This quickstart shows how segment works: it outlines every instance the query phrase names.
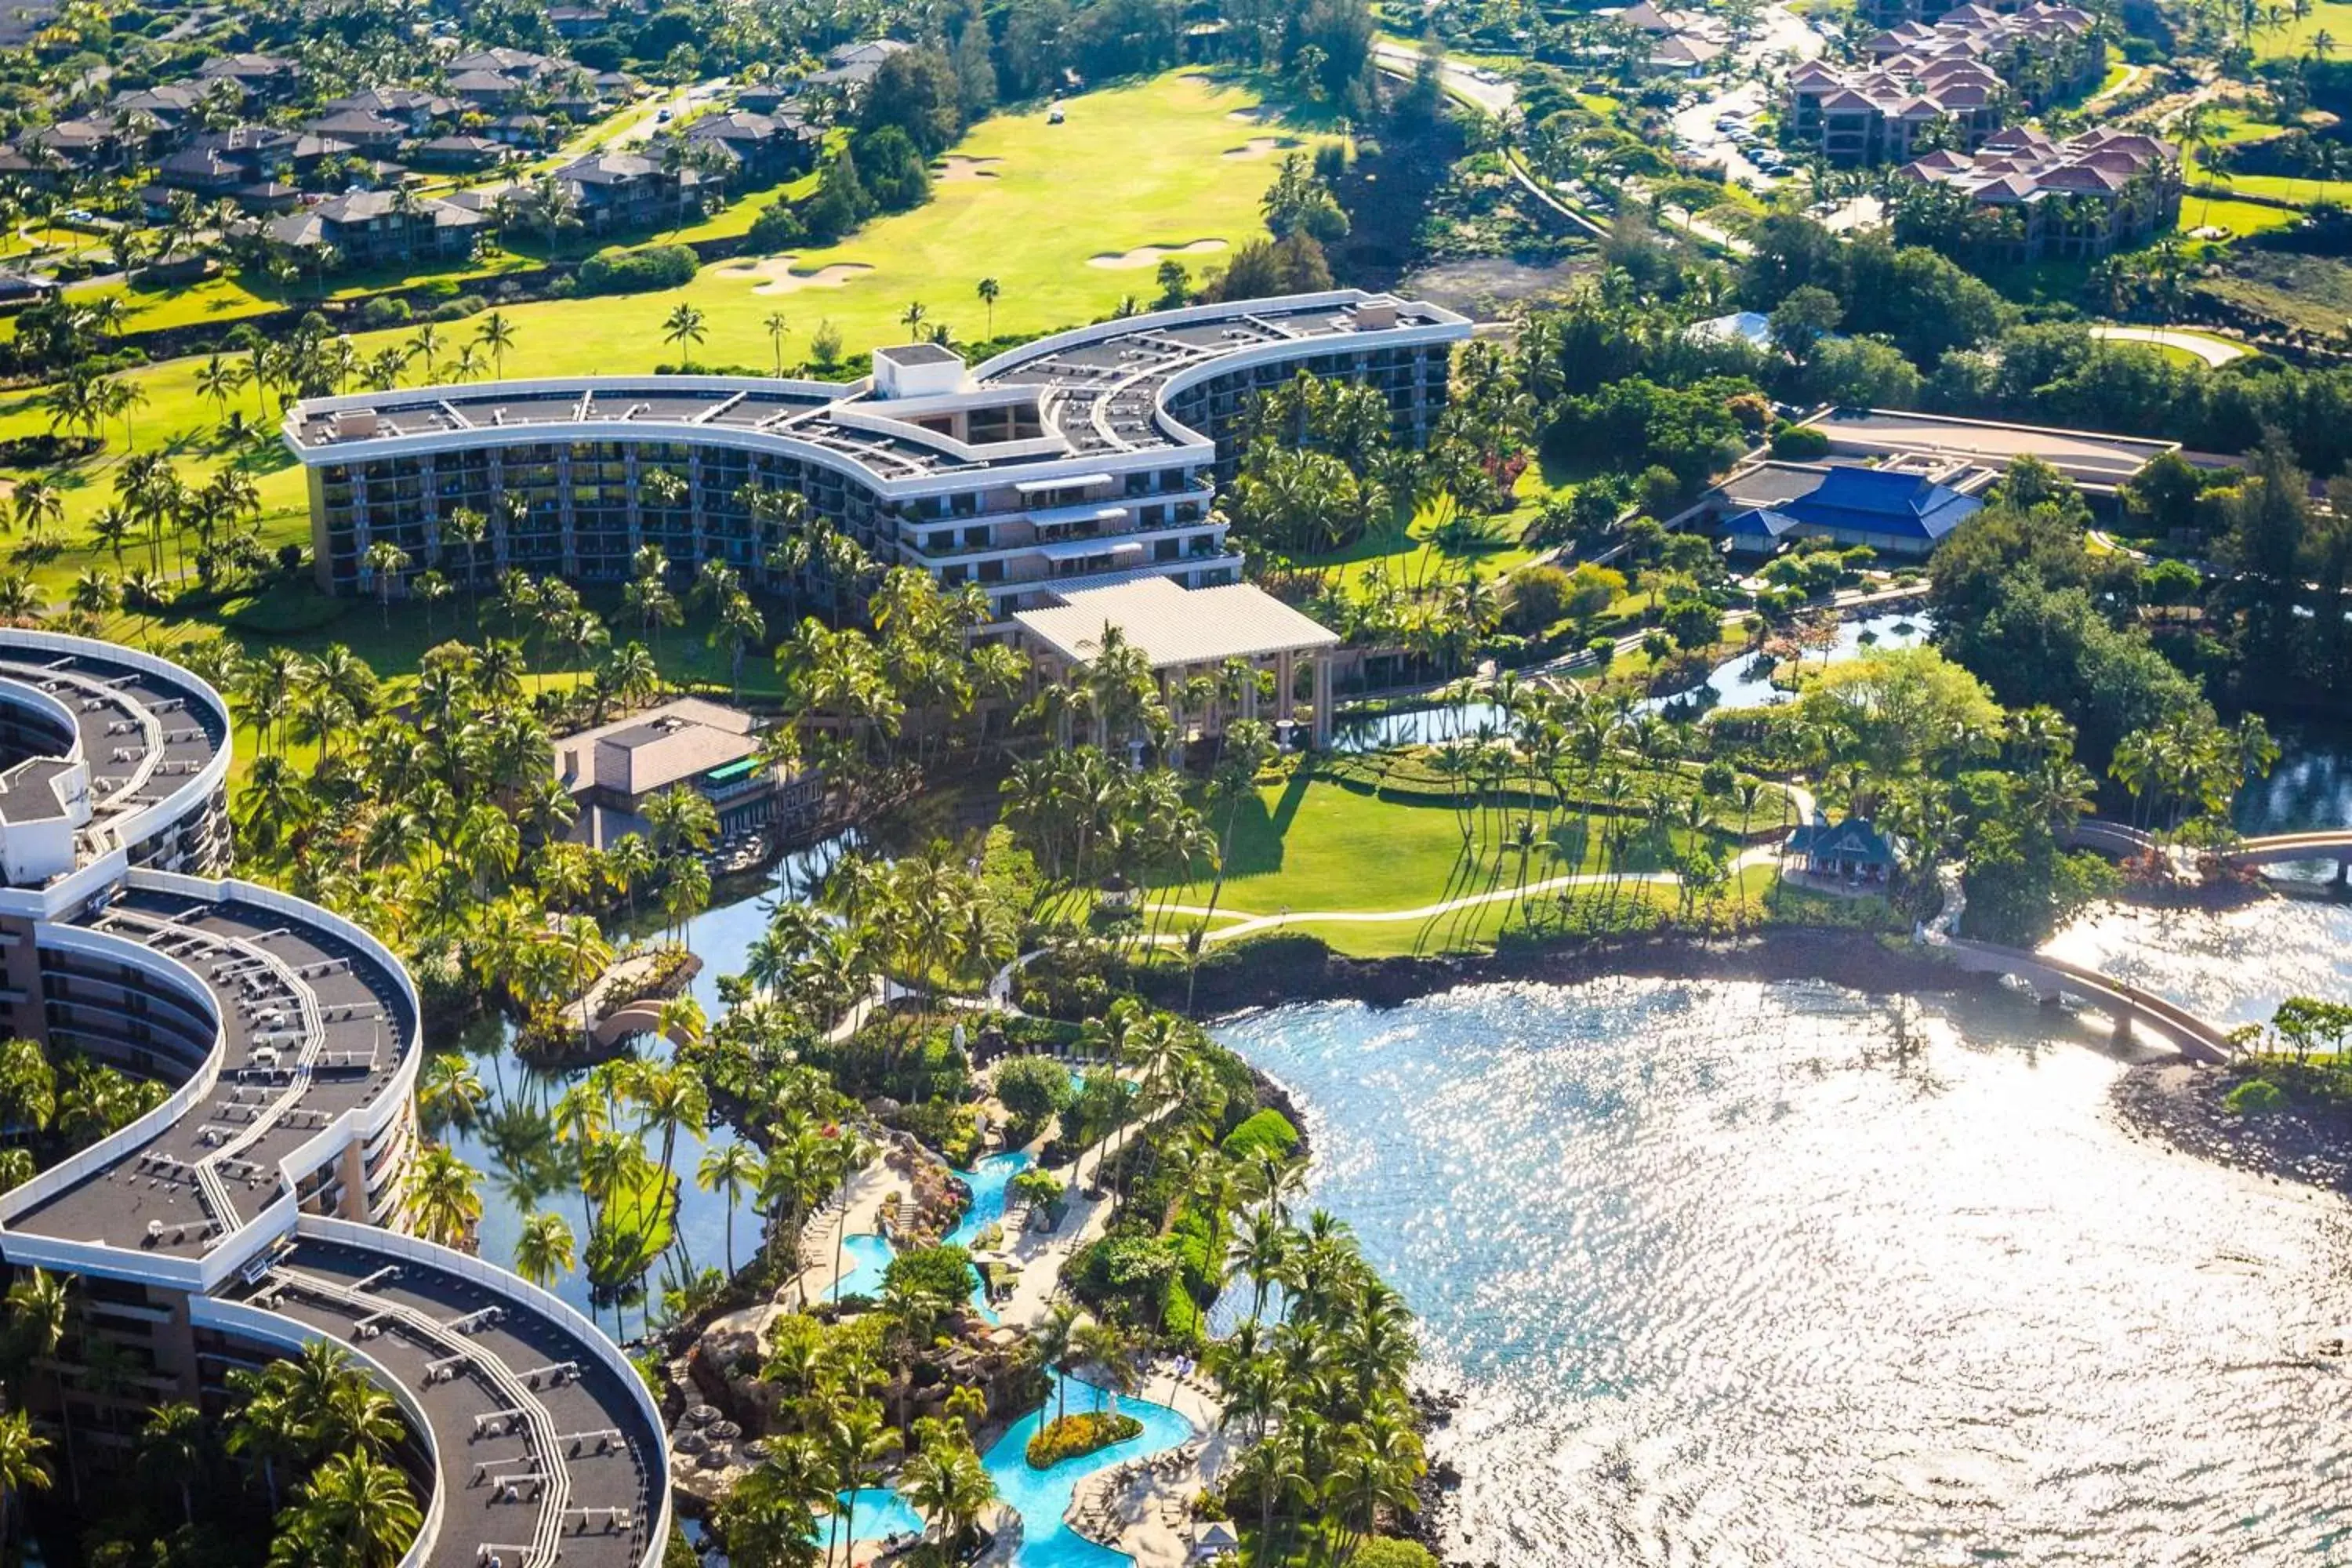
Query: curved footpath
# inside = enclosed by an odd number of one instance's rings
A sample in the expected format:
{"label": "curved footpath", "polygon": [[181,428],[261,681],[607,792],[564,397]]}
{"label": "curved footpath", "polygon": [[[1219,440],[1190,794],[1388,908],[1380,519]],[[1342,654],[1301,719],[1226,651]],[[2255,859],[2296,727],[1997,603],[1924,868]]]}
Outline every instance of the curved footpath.
{"label": "curved footpath", "polygon": [[114,645],[39,632],[3,630],[0,647],[0,1027],[175,1086],[157,1110],[0,1197],[0,1259],[80,1277],[79,1342],[120,1343],[153,1368],[141,1398],[198,1400],[220,1389],[225,1373],[330,1338],[382,1382],[405,1414],[424,1525],[403,1567],[656,1568],[669,1535],[669,1474],[663,1424],[643,1381],[602,1331],[559,1300],[483,1261],[398,1233],[403,1182],[417,1142],[412,1098],[423,1047],[416,989],[398,960],[360,927],[284,892],[216,876],[228,860],[229,710],[209,685],[166,661]]}

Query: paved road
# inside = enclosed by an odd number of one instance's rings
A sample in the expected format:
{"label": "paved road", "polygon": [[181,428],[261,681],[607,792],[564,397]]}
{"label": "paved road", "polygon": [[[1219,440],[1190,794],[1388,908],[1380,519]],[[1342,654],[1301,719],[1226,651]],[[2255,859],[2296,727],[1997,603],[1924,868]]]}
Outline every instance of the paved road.
{"label": "paved road", "polygon": [[[1490,115],[1499,117],[1516,102],[1516,87],[1510,80],[1485,68],[1450,58],[1441,68],[1443,84],[1452,95],[1475,105]],[[1387,41],[1375,44],[1375,56],[1381,66],[1409,77],[1418,69],[1422,52],[1417,48]]]}
{"label": "paved road", "polygon": [[2192,354],[2210,366],[2217,368],[2252,352],[2246,346],[2205,334],[2160,328],[2122,325],[2095,327],[2093,335],[2104,341],[2173,348]]}

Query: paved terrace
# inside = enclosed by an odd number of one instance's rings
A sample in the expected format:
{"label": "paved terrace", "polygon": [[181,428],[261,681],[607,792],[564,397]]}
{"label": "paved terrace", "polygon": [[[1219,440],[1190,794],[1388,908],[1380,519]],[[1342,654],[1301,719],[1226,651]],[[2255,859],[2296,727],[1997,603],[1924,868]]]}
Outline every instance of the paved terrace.
{"label": "paved terrace", "polygon": [[424,1411],[438,1461],[443,1521],[428,1554],[410,1560],[418,1568],[480,1568],[487,1549],[511,1564],[561,1562],[567,1568],[634,1568],[646,1558],[656,1521],[663,1435],[647,1422],[634,1394],[602,1362],[582,1358],[575,1332],[503,1291],[418,1261],[362,1246],[304,1237],[275,1261],[249,1301],[352,1348],[408,1390]]}
{"label": "paved terrace", "polygon": [[[0,682],[22,684],[61,703],[73,720],[79,755],[89,762],[92,817],[79,845],[84,858],[107,847],[107,824],[165,799],[185,778],[202,772],[228,743],[225,717],[196,686],[89,653],[56,653],[17,647],[0,658]],[[56,798],[44,783],[64,770],[70,759],[62,752],[19,751],[0,756],[0,775],[7,793],[0,795],[0,822],[31,821],[58,815]],[[39,710],[0,691],[0,698],[29,714]]]}
{"label": "paved terrace", "polygon": [[[1349,290],[1144,315],[1049,337],[974,367],[966,393],[1034,386],[1045,424],[1065,449],[1039,452],[1033,442],[1016,442],[1001,455],[955,446],[909,425],[877,431],[872,422],[893,417],[892,400],[874,395],[871,384],[708,376],[596,377],[437,386],[308,400],[289,409],[282,427],[287,443],[307,464],[331,462],[339,447],[381,456],[383,440],[426,437],[441,449],[530,440],[536,431],[550,442],[618,438],[634,428],[653,438],[720,440],[757,448],[762,437],[802,442],[853,460],[879,482],[994,470],[1013,473],[1091,456],[1183,447],[1202,439],[1165,415],[1160,400],[1179,374],[1227,360],[1300,357],[1319,348],[1342,349],[1360,336],[1380,344],[1411,342],[1407,329],[1436,329],[1441,341],[1467,335],[1467,321],[1437,307]],[[1379,326],[1359,326],[1356,310],[1370,302],[1385,310]]]}
{"label": "paved terrace", "polygon": [[196,1258],[257,1217],[285,1190],[280,1163],[340,1116],[372,1103],[395,1082],[402,1043],[413,1037],[416,1022],[403,989],[382,966],[331,932],[257,905],[128,889],[75,923],[139,942],[181,964],[204,984],[223,1022],[218,1079],[210,1097],[123,1159],[10,1221],[12,1230]]}

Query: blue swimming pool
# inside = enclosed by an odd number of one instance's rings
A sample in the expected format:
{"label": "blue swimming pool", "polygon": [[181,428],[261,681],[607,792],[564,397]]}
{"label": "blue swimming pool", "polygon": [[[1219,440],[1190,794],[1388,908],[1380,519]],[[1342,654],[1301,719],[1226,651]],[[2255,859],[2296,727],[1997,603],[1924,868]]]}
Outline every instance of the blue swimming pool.
{"label": "blue swimming pool", "polygon": [[[1006,1209],[1009,1182],[1034,1163],[1034,1156],[1024,1149],[983,1158],[971,1171],[958,1172],[971,1188],[971,1200],[961,1222],[943,1239],[949,1244],[971,1247],[982,1232],[1002,1221]],[[975,1307],[991,1324],[999,1321],[999,1315],[985,1297],[983,1282],[975,1279],[972,1300]]]}
{"label": "blue swimming pool", "polygon": [[856,1294],[878,1298],[882,1293],[887,1268],[895,1255],[888,1238],[877,1234],[852,1234],[845,1238],[843,1246],[844,1272],[831,1296],[837,1299]]}
{"label": "blue swimming pool", "polygon": [[[1090,1454],[1066,1459],[1041,1472],[1029,1468],[1025,1447],[1051,1409],[1046,1405],[1018,1421],[983,1455],[983,1463],[996,1484],[1000,1500],[1021,1514],[1023,1536],[1010,1561],[1011,1568],[1123,1568],[1133,1561],[1126,1554],[1100,1547],[1071,1531],[1062,1519],[1079,1479],[1137,1458],[1178,1446],[1194,1434],[1191,1423],[1172,1408],[1149,1401],[1108,1394],[1082,1380],[1064,1379],[1068,1410],[1095,1408],[1095,1401],[1139,1419],[1145,1428],[1139,1436]],[[881,1539],[898,1531],[921,1528],[919,1519],[890,1488],[860,1490],[853,1526],[857,1540]]]}

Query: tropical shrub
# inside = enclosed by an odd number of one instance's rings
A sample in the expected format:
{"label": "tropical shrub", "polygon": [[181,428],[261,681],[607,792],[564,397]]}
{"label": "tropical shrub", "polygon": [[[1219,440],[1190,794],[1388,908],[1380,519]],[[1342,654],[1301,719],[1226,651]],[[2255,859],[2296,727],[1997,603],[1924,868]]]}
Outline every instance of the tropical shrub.
{"label": "tropical shrub", "polygon": [[1043,1424],[1026,1445],[1026,1461],[1034,1469],[1045,1469],[1064,1459],[1095,1452],[1102,1448],[1142,1435],[1142,1423],[1133,1416],[1109,1412],[1086,1412],[1068,1415]]}
{"label": "tropical shrub", "polygon": [[681,287],[694,279],[699,261],[692,248],[683,246],[654,246],[633,249],[611,247],[597,252],[583,264],[578,274],[579,291],[592,295],[645,292]]}

